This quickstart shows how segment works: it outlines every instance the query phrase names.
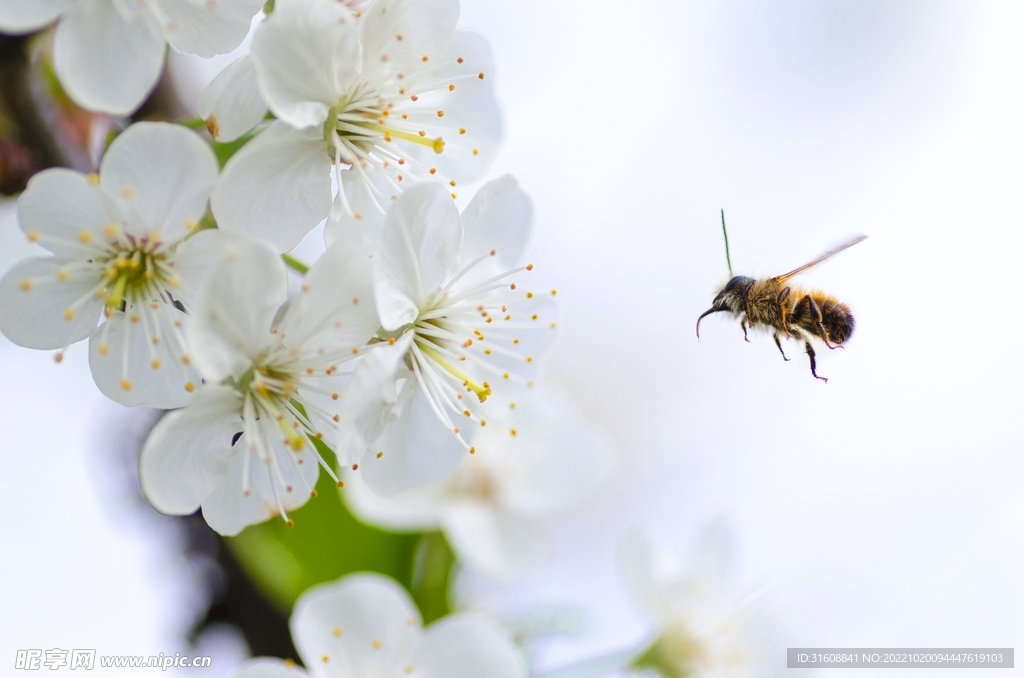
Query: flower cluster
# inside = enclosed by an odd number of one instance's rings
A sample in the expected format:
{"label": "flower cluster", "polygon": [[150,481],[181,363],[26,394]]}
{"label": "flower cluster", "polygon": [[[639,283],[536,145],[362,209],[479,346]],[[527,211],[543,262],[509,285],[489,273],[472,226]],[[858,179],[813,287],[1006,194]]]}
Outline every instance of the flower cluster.
{"label": "flower cluster", "polygon": [[[462,185],[484,180],[502,134],[489,45],[475,33],[458,30],[459,0],[76,0],[5,0],[0,6],[0,31],[22,33],[52,25],[54,70],[68,96],[87,109],[121,116],[138,108],[162,72],[167,46],[207,57],[237,48],[262,7],[251,50],[220,72],[198,100],[198,118],[187,125],[148,121],[121,125],[92,174],[52,167],[34,176],[17,203],[20,228],[45,254],[21,260],[0,279],[0,332],[24,347],[55,351],[59,363],[70,346],[88,338],[88,361],[98,389],[118,404],[170,410],[153,428],[140,453],[139,474],[143,494],[156,509],[171,516],[201,512],[212,529],[228,537],[275,517],[293,526],[295,513],[331,478],[352,514],[387,531],[433,533],[460,564],[494,578],[509,578],[544,556],[544,519],[591,496],[612,475],[612,449],[538,368],[558,332],[557,289],[539,284],[525,256],[533,225],[533,202],[510,174],[490,179],[458,210]],[[289,662],[261,658],[239,668],[238,677],[312,675],[526,676],[524,663],[509,637],[494,621],[456,614],[425,628],[410,596],[388,578],[363,573],[309,589],[296,603],[290,627],[308,673]],[[704,666],[687,654],[699,640],[683,614],[662,614],[664,631],[634,667],[662,667],[664,675],[688,675]],[[320,224],[325,224],[320,256],[309,265],[288,254]]]}

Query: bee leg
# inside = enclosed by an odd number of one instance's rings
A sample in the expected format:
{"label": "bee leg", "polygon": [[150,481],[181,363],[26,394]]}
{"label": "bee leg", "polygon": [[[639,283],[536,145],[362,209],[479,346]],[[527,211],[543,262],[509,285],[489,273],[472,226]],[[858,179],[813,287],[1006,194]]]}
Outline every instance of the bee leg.
{"label": "bee leg", "polygon": [[747,320],[747,322],[750,328],[754,328],[754,323],[750,311],[749,303],[750,291],[754,284],[753,280],[746,285],[743,292],[744,310]]}
{"label": "bee leg", "polygon": [[820,337],[828,348],[833,350],[840,347],[831,344],[828,339],[828,336],[822,322],[822,314],[817,304],[811,296],[808,295],[803,298],[808,301],[808,307],[812,320],[816,325],[820,333]]}
{"label": "bee leg", "polygon": [[743,330],[744,340],[749,343],[750,341],[748,337],[746,316],[741,319],[741,329]]}
{"label": "bee leg", "polygon": [[782,356],[785,361],[789,361],[790,360],[785,354],[781,345],[780,338],[779,334],[776,331],[773,335],[774,340]]}
{"label": "bee leg", "polygon": [[810,342],[805,340],[805,349],[810,361],[810,367],[812,374],[815,378],[823,381],[827,383],[828,379],[824,377],[817,375],[816,370],[816,365],[815,352]]}
{"label": "bee leg", "polygon": [[[785,287],[779,294],[777,298],[778,308],[779,306],[780,326],[783,327],[787,338],[791,338],[786,317],[786,307],[785,302],[791,292],[791,287]],[[778,346],[778,339],[775,340]]]}

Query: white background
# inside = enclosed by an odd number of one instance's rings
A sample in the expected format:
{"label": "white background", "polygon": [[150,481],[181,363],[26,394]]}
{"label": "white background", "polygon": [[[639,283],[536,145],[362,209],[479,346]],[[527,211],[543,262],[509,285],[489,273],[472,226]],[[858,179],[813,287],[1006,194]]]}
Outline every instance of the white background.
{"label": "white background", "polygon": [[[592,615],[583,634],[555,642],[541,659],[550,667],[639,641],[648,629],[620,584],[617,541],[630,526],[645,526],[659,543],[685,561],[695,533],[715,515],[729,519],[736,540],[735,585],[740,593],[764,587],[799,643],[806,646],[1024,646],[1024,494],[1021,490],[1022,315],[1017,298],[1022,240],[1024,9],[1018,3],[857,0],[717,3],[463,0],[463,25],[485,34],[497,55],[496,89],[506,115],[506,141],[490,176],[512,171],[536,200],[535,274],[557,286],[564,306],[563,334],[550,366],[618,445],[623,463],[604,493],[554,524],[548,565],[492,596],[504,611],[550,603],[584,605]],[[98,647],[103,654],[181,651],[176,635],[189,614],[189,570],[158,542],[151,525],[106,496],[102,458],[125,418],[95,394],[82,349],[55,367],[50,356],[4,345],[0,351],[3,544],[0,662],[23,647]],[[856,232],[871,237],[802,279],[848,302],[858,319],[857,333],[844,351],[819,351],[825,384],[812,379],[800,347],[791,343],[784,363],[767,335],[744,344],[738,323],[710,315],[697,343],[693,324],[727,277],[718,214],[726,209],[735,272],[769,276],[794,268]],[[9,217],[0,234],[1,258],[11,259],[18,247]],[[180,74],[199,73],[189,59],[178,59]]]}

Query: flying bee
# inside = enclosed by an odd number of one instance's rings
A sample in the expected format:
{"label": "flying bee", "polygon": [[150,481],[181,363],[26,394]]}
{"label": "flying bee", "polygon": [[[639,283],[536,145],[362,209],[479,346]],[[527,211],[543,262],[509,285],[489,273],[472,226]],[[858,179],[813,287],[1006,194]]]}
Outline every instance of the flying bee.
{"label": "flying bee", "polygon": [[[813,377],[827,382],[827,378],[818,375],[816,371],[816,355],[810,339],[821,340],[828,349],[840,348],[851,337],[855,327],[855,320],[848,306],[831,296],[816,290],[806,290],[788,283],[792,278],[816,266],[865,239],[865,234],[855,237],[808,263],[785,274],[765,279],[758,279],[742,276],[732,276],[726,235],[726,253],[731,278],[714,298],[712,306],[697,319],[697,336],[699,340],[700,321],[708,315],[719,312],[727,312],[740,318],[745,340],[749,342],[746,329],[759,327],[771,331],[775,342],[784,360],[789,360],[782,347],[781,336],[803,341]],[[722,220],[725,234],[724,210]]]}

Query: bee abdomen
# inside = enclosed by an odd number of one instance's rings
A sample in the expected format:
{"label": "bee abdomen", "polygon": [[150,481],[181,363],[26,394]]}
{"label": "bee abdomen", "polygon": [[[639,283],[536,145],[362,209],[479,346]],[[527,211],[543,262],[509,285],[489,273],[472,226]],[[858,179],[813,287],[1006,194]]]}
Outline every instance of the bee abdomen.
{"label": "bee abdomen", "polygon": [[835,344],[841,344],[847,341],[853,334],[855,327],[855,320],[848,306],[833,299],[825,299],[819,303],[822,316],[822,324],[828,335],[828,339]]}

